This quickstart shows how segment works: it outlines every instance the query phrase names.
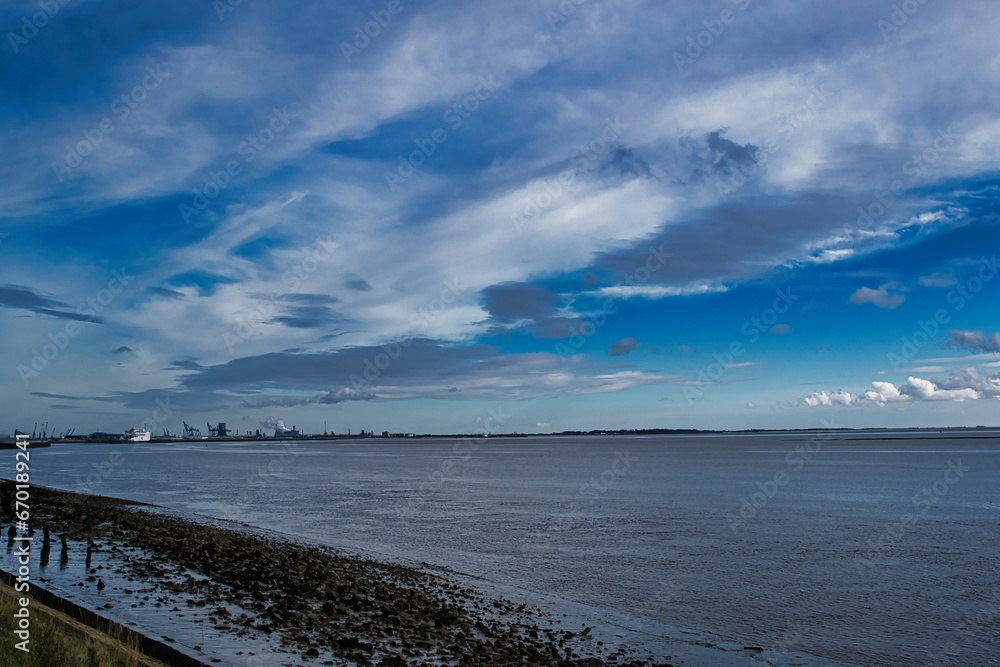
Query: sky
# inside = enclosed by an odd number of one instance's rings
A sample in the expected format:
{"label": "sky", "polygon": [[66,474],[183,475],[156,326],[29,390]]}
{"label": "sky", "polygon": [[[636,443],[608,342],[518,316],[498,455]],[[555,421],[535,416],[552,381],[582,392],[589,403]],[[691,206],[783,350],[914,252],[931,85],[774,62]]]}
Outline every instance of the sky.
{"label": "sky", "polygon": [[355,1],[180,0],[164,3],[87,0],[6,1],[0,8],[0,250],[4,259],[0,283],[0,433],[48,422],[52,431],[119,431],[146,423],[155,434],[223,421],[242,432],[283,423],[307,432],[526,433],[598,429],[667,428],[716,429],[997,425],[1000,393],[1000,171],[1000,51],[1000,7],[992,1],[731,0]]}

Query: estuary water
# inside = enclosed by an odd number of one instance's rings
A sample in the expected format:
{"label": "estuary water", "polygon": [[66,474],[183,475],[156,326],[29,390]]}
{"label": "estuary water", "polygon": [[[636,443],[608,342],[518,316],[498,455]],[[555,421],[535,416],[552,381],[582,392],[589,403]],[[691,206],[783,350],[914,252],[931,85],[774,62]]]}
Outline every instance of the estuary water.
{"label": "estuary water", "polygon": [[1000,432],[982,430],[823,435],[794,434],[446,439],[378,439],[272,443],[60,444],[31,452],[33,484],[138,500],[188,513],[239,521],[304,540],[407,563],[426,562],[498,584],[628,615],[638,629],[650,621],[715,633],[746,644],[806,653],[863,665],[999,665],[1000,654]]}

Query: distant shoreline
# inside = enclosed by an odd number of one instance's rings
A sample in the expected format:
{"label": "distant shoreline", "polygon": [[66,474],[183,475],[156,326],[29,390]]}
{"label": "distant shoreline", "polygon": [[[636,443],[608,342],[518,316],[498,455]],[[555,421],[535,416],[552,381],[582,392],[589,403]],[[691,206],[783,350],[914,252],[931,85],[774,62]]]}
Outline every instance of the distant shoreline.
{"label": "distant shoreline", "polygon": [[[548,433],[498,433],[377,435],[373,434],[358,435],[326,434],[292,436],[223,436],[211,436],[196,438],[164,437],[151,437],[148,444],[202,443],[276,443],[345,440],[350,441],[369,440],[469,439],[575,437],[642,436],[662,435],[669,436],[731,436],[825,434],[851,435],[874,434],[892,434],[907,432],[905,436],[895,438],[883,437],[873,439],[917,439],[923,434],[968,434],[964,436],[985,438],[1000,437],[1000,426],[977,426],[973,427],[926,427],[884,428],[784,429],[710,430],[688,429],[631,429],[552,432]],[[50,438],[29,441],[29,447],[46,447],[52,444],[130,444],[141,445],[146,443],[111,439],[92,440],[77,438]],[[14,449],[14,443],[12,439],[0,439],[0,449]],[[997,432],[997,435],[977,435],[984,432]]]}

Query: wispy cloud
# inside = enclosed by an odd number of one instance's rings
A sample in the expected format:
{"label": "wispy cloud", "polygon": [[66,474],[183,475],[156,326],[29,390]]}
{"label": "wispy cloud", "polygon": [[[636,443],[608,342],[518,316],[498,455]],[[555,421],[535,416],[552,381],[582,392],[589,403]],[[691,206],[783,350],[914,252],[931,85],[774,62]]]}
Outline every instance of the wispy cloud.
{"label": "wispy cloud", "polygon": [[46,315],[51,317],[95,323],[103,323],[102,319],[93,314],[68,311],[69,306],[55,297],[46,295],[25,286],[8,284],[0,287],[0,307],[25,310],[41,315]]}

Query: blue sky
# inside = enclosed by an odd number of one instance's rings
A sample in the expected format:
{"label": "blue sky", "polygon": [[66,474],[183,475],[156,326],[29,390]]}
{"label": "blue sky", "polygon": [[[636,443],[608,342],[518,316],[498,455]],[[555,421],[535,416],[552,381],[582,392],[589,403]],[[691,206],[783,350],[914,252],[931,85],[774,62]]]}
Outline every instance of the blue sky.
{"label": "blue sky", "polygon": [[480,3],[404,0],[328,3],[203,0],[156,5],[90,0],[3,3],[0,54],[0,211],[3,432],[47,421],[57,430],[119,430],[146,422],[156,431],[219,420],[250,431],[280,419],[303,430],[542,432],[598,428],[793,428],[996,424],[1000,377],[999,249],[1000,59],[994,47],[1000,16],[995,3],[746,0],[691,3],[632,0]]}

